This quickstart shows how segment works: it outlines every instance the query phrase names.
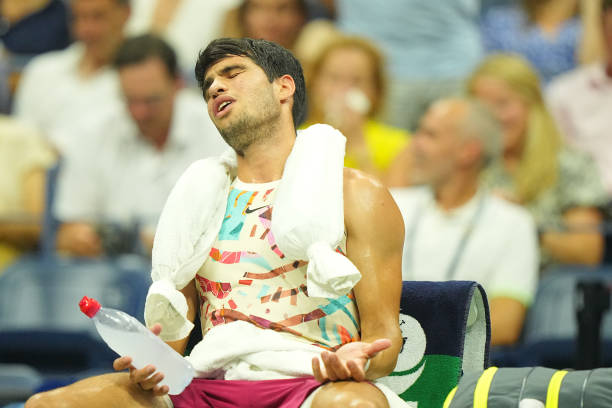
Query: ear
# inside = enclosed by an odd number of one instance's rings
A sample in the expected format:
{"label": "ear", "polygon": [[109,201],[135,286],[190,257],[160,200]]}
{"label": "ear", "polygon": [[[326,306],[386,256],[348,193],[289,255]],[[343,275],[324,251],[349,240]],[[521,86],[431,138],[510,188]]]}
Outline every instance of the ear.
{"label": "ear", "polygon": [[286,74],[274,80],[277,85],[278,96],[281,103],[286,103],[291,102],[296,89],[295,82],[293,78],[289,75]]}

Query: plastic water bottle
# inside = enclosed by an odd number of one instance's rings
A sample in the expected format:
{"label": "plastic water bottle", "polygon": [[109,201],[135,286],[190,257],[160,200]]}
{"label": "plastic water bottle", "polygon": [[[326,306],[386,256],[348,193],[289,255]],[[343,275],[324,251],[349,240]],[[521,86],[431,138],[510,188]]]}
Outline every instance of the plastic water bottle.
{"label": "plastic water bottle", "polygon": [[133,360],[132,365],[139,369],[151,364],[160,372],[164,374],[164,378],[158,385],[168,385],[170,394],[175,395],[181,393],[191,382],[195,374],[192,365],[178,353],[133,317],[119,310],[101,307],[100,303],[94,299],[84,296],[79,304],[81,311],[94,321],[97,331],[110,348],[121,356],[130,356]]}

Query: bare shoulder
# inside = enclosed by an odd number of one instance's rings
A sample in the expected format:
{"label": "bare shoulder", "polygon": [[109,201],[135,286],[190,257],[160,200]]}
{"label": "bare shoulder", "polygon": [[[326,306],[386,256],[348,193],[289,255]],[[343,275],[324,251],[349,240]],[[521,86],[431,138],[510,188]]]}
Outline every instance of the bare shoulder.
{"label": "bare shoulder", "polygon": [[391,234],[400,237],[403,242],[404,227],[402,215],[388,189],[375,177],[356,169],[344,168],[344,200],[345,222],[349,233],[356,230],[360,231],[379,232],[383,234]]}
{"label": "bare shoulder", "polygon": [[382,183],[382,182],[375,177],[369,174],[359,170],[345,167],[344,170],[344,195],[345,201],[365,195],[369,196],[374,195],[379,195],[383,196],[389,194],[387,188]]}

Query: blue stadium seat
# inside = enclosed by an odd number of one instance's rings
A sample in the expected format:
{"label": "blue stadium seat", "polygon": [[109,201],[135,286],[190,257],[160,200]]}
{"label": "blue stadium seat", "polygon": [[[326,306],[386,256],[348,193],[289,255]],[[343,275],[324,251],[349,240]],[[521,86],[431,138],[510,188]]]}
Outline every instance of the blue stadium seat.
{"label": "blue stadium seat", "polygon": [[105,306],[122,310],[142,320],[146,294],[149,284],[149,263],[139,258],[127,257],[110,260],[62,259],[32,257],[24,257],[8,268],[0,278],[0,362],[27,364],[48,375],[93,369],[102,367],[109,368],[115,356],[99,337],[92,322],[78,310],[78,301],[85,295],[96,298]]}
{"label": "blue stadium seat", "polygon": [[48,170],[46,174],[45,195],[45,202],[40,239],[40,244],[39,244],[41,256],[46,259],[50,259],[54,257],[55,251],[55,245],[57,229],[59,224],[53,213],[53,209],[56,192],[57,180],[61,165],[61,159],[56,164]]}
{"label": "blue stadium seat", "polygon": [[[579,266],[565,266],[555,268],[549,271],[540,282],[535,300],[529,310],[523,334],[523,343],[517,353],[516,366],[532,366],[537,365],[561,369],[575,366],[575,358],[577,350],[578,329],[575,305],[576,286],[579,281],[601,281],[608,285],[612,284],[612,266],[594,268]],[[612,311],[608,310],[603,316],[601,334],[603,344],[602,362],[604,366],[612,366]]]}
{"label": "blue stadium seat", "polygon": [[35,370],[27,365],[15,364],[6,364],[0,363],[0,406],[16,401],[23,401],[36,390],[43,382],[42,376]]}

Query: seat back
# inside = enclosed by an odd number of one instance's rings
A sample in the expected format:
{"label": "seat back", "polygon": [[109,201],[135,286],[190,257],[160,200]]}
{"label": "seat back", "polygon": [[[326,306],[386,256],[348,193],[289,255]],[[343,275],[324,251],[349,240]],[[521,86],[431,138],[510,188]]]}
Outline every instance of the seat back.
{"label": "seat back", "polygon": [[0,278],[0,361],[28,364],[44,372],[72,372],[100,367],[110,368],[115,355],[103,342],[95,330],[93,322],[80,312],[78,305],[80,299],[85,295],[98,299],[103,306],[122,310],[142,320],[146,293],[150,281],[148,274],[150,267],[148,263],[134,258],[110,261],[47,259],[36,257],[26,257],[13,264]]}
{"label": "seat back", "polygon": [[[612,285],[612,267],[593,268],[580,266],[563,266],[549,270],[540,281],[534,302],[528,312],[523,334],[523,365],[541,365],[553,368],[574,367],[574,359],[576,352],[576,341],[578,334],[578,327],[576,313],[576,286],[579,281],[601,281],[608,285]],[[612,345],[612,313],[609,309],[603,316],[601,330],[601,336],[604,343]],[[612,364],[612,352],[609,347],[604,347],[603,362],[607,365]]]}
{"label": "seat back", "polygon": [[61,165],[61,160],[58,160],[55,165],[48,169],[46,174],[45,195],[45,201],[41,232],[40,237],[40,249],[41,255],[45,258],[52,258],[55,253],[55,246],[57,229],[59,224],[54,215],[53,210],[57,186],[57,181]]}

